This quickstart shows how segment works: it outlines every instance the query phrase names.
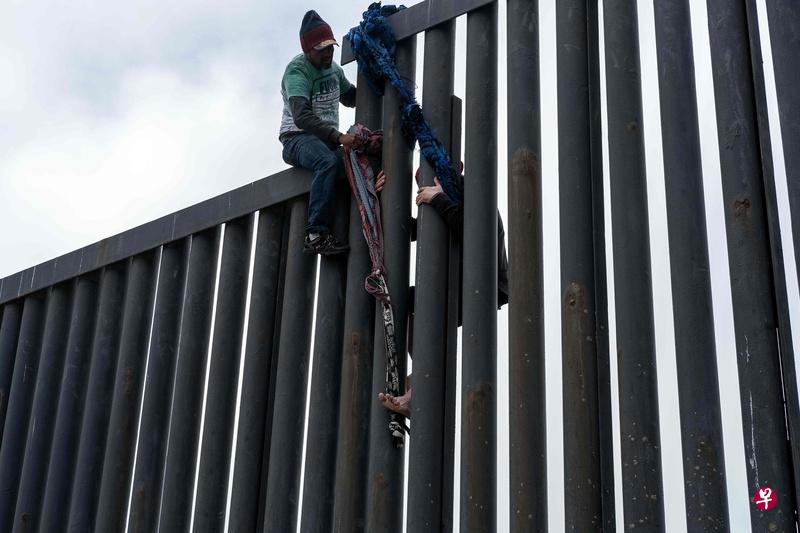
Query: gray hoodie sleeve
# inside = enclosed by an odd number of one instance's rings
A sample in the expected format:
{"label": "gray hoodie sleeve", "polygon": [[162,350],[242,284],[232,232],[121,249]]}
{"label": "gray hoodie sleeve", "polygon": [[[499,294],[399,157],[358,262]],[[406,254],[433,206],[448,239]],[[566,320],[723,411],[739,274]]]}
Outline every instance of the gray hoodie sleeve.
{"label": "gray hoodie sleeve", "polygon": [[320,139],[338,144],[338,140],[340,133],[336,128],[325,123],[314,113],[311,102],[308,98],[297,96],[291,96],[289,100],[290,109],[295,125],[306,132],[313,134],[319,137]]}
{"label": "gray hoodie sleeve", "polygon": [[345,106],[350,108],[355,107],[356,103],[356,86],[351,85],[349,89],[345,92],[341,94],[340,98],[340,102]]}

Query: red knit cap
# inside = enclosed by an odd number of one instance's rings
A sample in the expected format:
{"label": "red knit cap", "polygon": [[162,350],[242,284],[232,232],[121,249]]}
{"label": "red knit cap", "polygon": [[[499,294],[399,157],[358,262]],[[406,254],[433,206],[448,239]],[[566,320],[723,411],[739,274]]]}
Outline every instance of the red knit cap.
{"label": "red knit cap", "polygon": [[333,44],[338,44],[329,25],[323,21],[319,15],[314,10],[310,10],[305,15],[301,24],[300,33],[301,46],[304,54],[315,48],[320,49]]}

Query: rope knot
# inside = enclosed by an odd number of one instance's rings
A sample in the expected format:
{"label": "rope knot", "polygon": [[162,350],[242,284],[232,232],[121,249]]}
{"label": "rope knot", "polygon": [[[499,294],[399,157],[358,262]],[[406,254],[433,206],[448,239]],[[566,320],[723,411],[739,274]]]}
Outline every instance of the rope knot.
{"label": "rope knot", "polygon": [[437,138],[431,126],[425,119],[414,92],[400,76],[395,64],[396,40],[393,31],[386,18],[405,8],[401,6],[381,6],[380,2],[374,2],[363,14],[363,19],[358,27],[352,28],[348,34],[353,54],[357,61],[359,70],[366,78],[371,89],[378,95],[383,95],[386,80],[390,83],[398,93],[402,123],[402,133],[411,145],[415,140],[419,142],[421,155],[429,162],[438,177],[444,191],[455,203],[460,204],[461,200],[455,185],[455,172],[446,149]]}

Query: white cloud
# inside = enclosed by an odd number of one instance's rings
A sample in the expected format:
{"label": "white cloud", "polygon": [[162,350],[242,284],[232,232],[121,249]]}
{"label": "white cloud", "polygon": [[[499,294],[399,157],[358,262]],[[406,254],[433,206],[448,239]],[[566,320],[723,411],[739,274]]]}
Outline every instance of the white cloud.
{"label": "white cloud", "polygon": [[[110,117],[88,118],[68,111],[51,118],[51,122],[40,131],[35,143],[24,144],[10,159],[0,163],[0,190],[5,208],[0,215],[0,225],[29,228],[33,221],[48,221],[63,236],[54,243],[41,243],[39,261],[191,204],[273,172],[282,166],[274,159],[277,112],[268,108],[269,99],[257,97],[242,81],[243,68],[222,63],[211,68],[210,83],[201,85],[190,84],[165,70],[146,68],[127,73],[123,81],[119,105],[123,113]],[[0,240],[3,249],[14,249],[26,239],[26,235],[4,233]],[[11,254],[1,259],[4,270],[8,273],[31,265],[17,261]]]}
{"label": "white cloud", "polygon": [[[132,4],[100,3],[83,0],[60,9],[45,2],[10,3],[0,7],[0,123],[0,227],[18,229],[0,233],[0,277],[28,267],[285,168],[276,137],[282,103],[279,95],[280,79],[286,61],[299,51],[298,31],[303,9],[291,4],[266,5],[243,0],[221,3],[210,1],[166,4],[144,0]],[[340,35],[360,18],[360,8],[338,6],[334,8],[316,7]],[[343,124],[352,119],[352,114],[343,113]]]}

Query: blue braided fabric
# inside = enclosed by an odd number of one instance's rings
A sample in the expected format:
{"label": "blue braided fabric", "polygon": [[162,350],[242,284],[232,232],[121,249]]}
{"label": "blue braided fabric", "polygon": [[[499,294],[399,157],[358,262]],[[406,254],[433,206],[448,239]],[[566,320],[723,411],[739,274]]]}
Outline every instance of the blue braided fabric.
{"label": "blue braided fabric", "polygon": [[456,203],[460,203],[461,199],[455,186],[455,171],[447,152],[424,117],[413,91],[400,76],[395,65],[395,56],[396,42],[392,29],[385,18],[405,8],[401,6],[381,6],[380,2],[374,2],[363,14],[363,19],[358,27],[351,29],[348,36],[354,56],[357,60],[359,71],[364,74],[371,88],[379,95],[383,94],[384,81],[388,80],[395,89],[399,97],[401,117],[404,135],[411,145],[415,140],[419,142],[421,154],[434,169],[445,193]]}

